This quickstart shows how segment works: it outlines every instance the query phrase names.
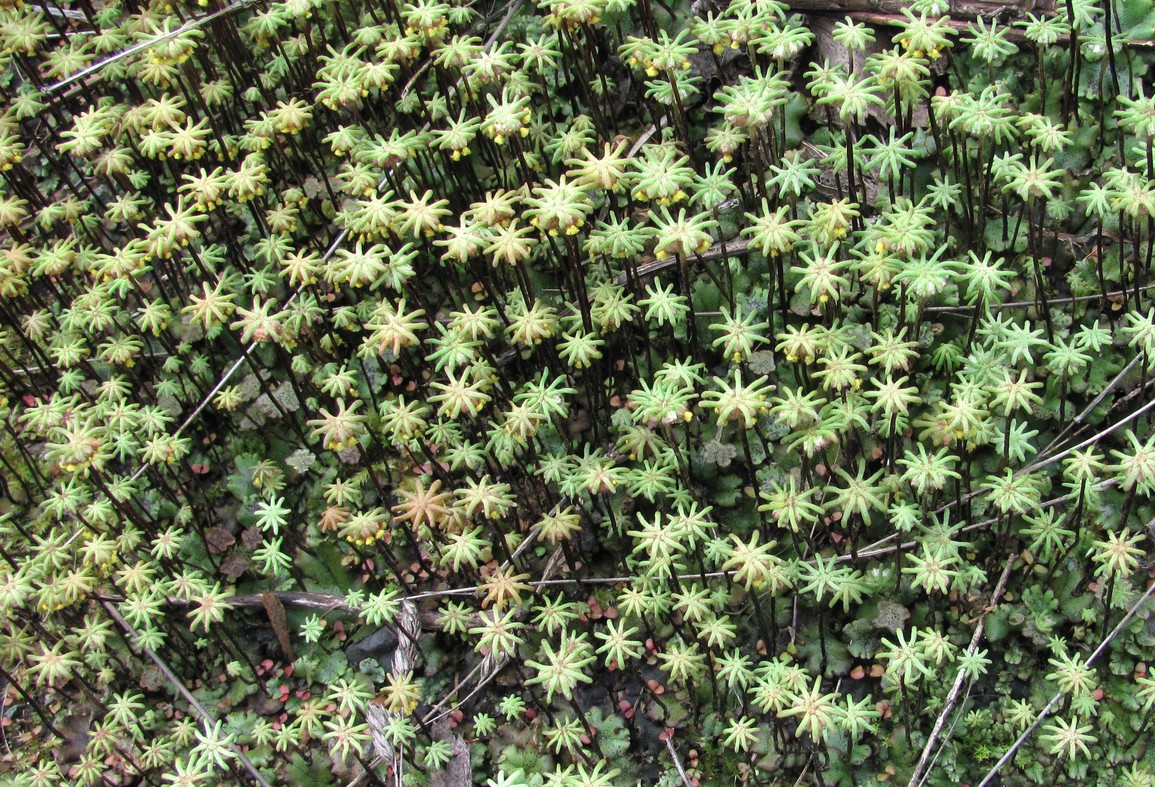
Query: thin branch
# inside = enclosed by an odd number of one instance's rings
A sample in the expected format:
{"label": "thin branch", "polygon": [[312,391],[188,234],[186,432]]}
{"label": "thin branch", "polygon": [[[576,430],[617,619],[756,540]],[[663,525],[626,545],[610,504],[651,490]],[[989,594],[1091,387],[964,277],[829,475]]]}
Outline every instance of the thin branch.
{"label": "thin branch", "polygon": [[678,754],[672,742],[672,736],[666,736],[665,741],[667,749],[681,778],[684,787],[693,787],[693,783],[690,779],[681,762]]}
{"label": "thin branch", "polygon": [[[200,414],[227,383],[244,362],[257,345],[257,342],[252,342],[243,352],[208,393],[204,396],[200,402],[173,433],[171,437],[176,438],[198,418]],[[147,470],[148,464],[141,464],[129,478],[130,482],[138,479]]]}
{"label": "thin branch", "polygon": [[[186,701],[195,714],[199,716],[207,731],[215,722],[210,714],[154,650],[141,646],[139,650],[153,662],[169,682]],[[240,763],[261,787],[271,787],[270,783],[265,779],[252,762],[239,747],[230,744],[229,748]],[[105,610],[130,638],[136,639],[138,634],[111,603],[103,600],[102,605]]]}
{"label": "thin branch", "polygon": [[85,22],[86,18],[83,12],[71,9],[63,9],[55,6],[51,6],[44,4],[38,4],[37,9],[45,12],[50,15],[75,21]]}
{"label": "thin branch", "polygon": [[[789,4],[792,11],[803,11],[844,15],[870,12],[877,16],[884,17],[884,21],[903,18],[897,15],[908,5],[900,0],[792,0]],[[983,19],[999,18],[1026,19],[1023,6],[1017,2],[993,2],[981,0],[957,0],[951,3],[951,15],[956,18]],[[1053,3],[1045,2],[1033,5],[1034,10],[1053,10]],[[966,30],[966,22],[956,22],[960,29]]]}
{"label": "thin branch", "polygon": [[[1136,290],[1130,289],[1125,291],[1121,290],[1082,296],[1072,296],[1055,299],[1047,298],[1050,306],[1062,305],[1099,300],[1125,297],[1130,295]],[[1004,309],[1033,308],[1039,305],[1034,301],[1012,301],[990,306],[992,311],[1000,311]],[[962,309],[963,305],[957,306],[928,306],[923,310],[927,313],[955,313]],[[1155,285],[1146,285],[1139,288],[1140,292],[1155,289]],[[973,311],[969,309],[959,315],[970,317]]]}
{"label": "thin branch", "polygon": [[1042,461],[1036,461],[1022,470],[1022,472],[1029,472],[1044,467],[1062,459],[1074,451],[1079,450],[1095,443],[1104,437],[1112,433],[1124,425],[1138,418],[1155,406],[1155,399],[1154,399],[1108,428],[1100,432],[1084,441]]}
{"label": "thin branch", "polygon": [[[991,769],[977,787],[986,787],[1005,765],[1012,759],[1019,748],[1030,738],[1034,731],[1064,696],[1064,692],[1058,692],[1053,696],[1034,721],[1019,737]],[[1145,592],[1131,607],[1123,618],[1087,659],[1085,665],[1089,667],[1104,650],[1111,641],[1121,633],[1138,610],[1155,592],[1155,583],[1152,583]]]}
{"label": "thin branch", "polygon": [[449,714],[457,707],[467,701],[485,685],[484,681],[479,683],[477,687],[468,695],[457,703],[454,707],[448,709],[441,713],[437,713],[458,691],[480,671],[485,667],[488,656],[478,662],[465,677],[460,680],[453,689],[446,693],[444,697],[432,706],[423,720],[425,724],[432,724]]}
{"label": "thin branch", "polygon": [[43,94],[53,94],[75,82],[83,80],[116,62],[146,50],[155,45],[167,41],[194,30],[216,19],[255,4],[257,0],[241,0],[215,12],[196,18],[174,30],[159,34],[106,57],[58,82],[43,88]]}
{"label": "thin branch", "polygon": [[[897,13],[877,13],[869,11],[853,11],[846,15],[857,21],[866,22],[872,25],[879,25],[891,27],[900,27],[908,23],[907,18]],[[1029,40],[1024,30],[1009,25],[1000,30],[1000,34],[1005,36],[1009,41],[1023,42]],[[944,19],[944,24],[958,33],[968,32],[971,24],[958,19]],[[1064,41],[1069,40],[1069,34],[1061,34],[1057,37],[1057,41]],[[1003,9],[1008,6],[998,6]]]}
{"label": "thin branch", "polygon": [[[960,669],[940,714],[925,745],[915,770],[908,783],[908,787],[918,787],[929,775],[930,771],[923,775],[938,737],[944,726],[946,721],[956,706],[967,672]],[[1008,558],[1004,569],[997,584],[989,606],[980,616],[967,651],[967,656],[973,656],[982,640],[984,633],[985,618],[996,606],[1005,589],[1017,555],[1012,553]],[[942,741],[943,748],[949,740],[949,736]]]}
{"label": "thin branch", "polygon": [[[910,549],[918,545],[912,541],[890,546],[885,546],[900,536],[896,533],[885,537],[862,549],[858,553],[860,558],[869,557],[875,557],[891,553],[897,549]],[[1036,504],[1040,510],[1053,507],[1059,504],[1074,499],[1079,495],[1078,491],[1074,491]],[[976,523],[972,523],[961,528],[959,533],[969,533],[995,524],[999,518],[991,518]],[[1098,490],[1108,489],[1118,484],[1117,479],[1112,478],[1094,484],[1091,488]],[[851,555],[844,555],[834,558],[839,562],[847,562],[853,559]]]}
{"label": "thin branch", "polygon": [[[285,605],[353,615],[359,614],[358,610],[346,603],[343,596],[322,593],[278,591],[273,594]],[[608,586],[632,583],[636,577],[626,576],[573,578],[530,580],[524,583],[538,591],[548,588],[580,585]],[[858,560],[885,556],[899,549],[910,549],[917,545],[914,541],[893,543],[900,534],[891,534],[858,550]],[[479,586],[452,588],[396,597],[400,601],[414,602],[448,597],[477,595],[483,588]],[[673,575],[679,582],[732,577],[737,573],[736,569],[722,571],[677,573]],[[262,606],[262,594],[244,594],[229,597],[229,604],[234,608]],[[1038,503],[1039,509],[1051,508],[1077,497],[1078,492],[1071,492]],[[989,527],[997,522],[997,517],[963,526],[959,532],[967,533]],[[421,613],[423,627],[433,629],[439,628],[435,615]],[[1091,487],[1097,490],[1109,489],[1119,482],[1113,478],[1104,480]],[[187,600],[170,596],[165,602],[173,606],[183,607],[191,604]],[[123,601],[122,597],[111,595],[95,595],[98,600],[116,603]],[[836,563],[854,562],[854,556],[847,554],[832,557]],[[801,560],[807,564],[814,565],[814,560]]]}
{"label": "thin branch", "polygon": [[1083,423],[1088,416],[1102,401],[1106,396],[1140,360],[1141,355],[1137,354],[1104,388],[1046,447],[1040,454],[1041,458],[1047,456],[1062,439],[1073,429]]}
{"label": "thin branch", "polygon": [[[1155,399],[1135,412],[1080,444],[1065,449],[1057,455],[1046,457],[1045,455],[1054,449],[1056,440],[1046,447],[1034,461],[1018,469],[1013,475],[1017,477],[1049,465],[1064,458],[1072,452],[1087,446],[1114,432],[1120,427],[1140,416],[1155,405]],[[930,513],[937,514],[953,509],[957,506],[984,494],[984,490],[979,489],[971,492],[943,505]],[[1120,403],[1128,400],[1146,388],[1138,387],[1112,404],[1112,409]],[[1148,386],[1155,385],[1155,379],[1148,380]],[[1122,371],[1115,379],[1121,379]],[[1090,411],[1085,409],[1084,414]]]}

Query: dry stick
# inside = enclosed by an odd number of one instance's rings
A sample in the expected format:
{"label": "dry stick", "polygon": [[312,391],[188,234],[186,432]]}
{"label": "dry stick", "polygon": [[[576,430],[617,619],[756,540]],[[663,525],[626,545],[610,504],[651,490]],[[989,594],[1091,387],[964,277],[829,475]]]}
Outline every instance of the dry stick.
{"label": "dry stick", "polygon": [[[935,724],[925,745],[915,771],[908,783],[908,787],[917,787],[926,779],[919,779],[927,765],[936,741],[945,724],[946,720],[956,706],[967,672],[961,668],[949,693],[944,707]],[[991,604],[982,614],[977,624],[967,652],[967,656],[972,656],[976,651],[983,638],[986,615],[994,609],[1005,589],[1016,558],[1016,554],[1011,554],[1008,558],[991,600]],[[943,741],[942,745],[945,746],[949,739],[949,734]]]}
{"label": "dry stick", "polygon": [[[1083,296],[1073,296],[1057,299],[1049,299],[1049,303],[1053,306],[1057,306],[1116,297],[1126,297],[1135,291],[1131,290],[1120,290]],[[991,306],[991,310],[1000,310],[1010,308],[1029,308],[1038,305],[1033,301],[1010,301]],[[929,306],[924,309],[924,313],[934,313],[957,312],[962,306]],[[1155,289],[1155,285],[1140,286],[1140,291]]]}
{"label": "dry stick", "polygon": [[672,736],[668,736],[665,740],[666,747],[682,780],[684,787],[693,787],[693,783],[686,772],[682,764],[672,741]]}
{"label": "dry stick", "polygon": [[[726,257],[741,256],[751,253],[751,245],[749,239],[734,239],[713,245],[696,257],[705,263]],[[1119,290],[1085,296],[1073,296],[1065,298],[1049,300],[1051,306],[1056,306],[1130,295],[1134,290]],[[677,259],[668,258],[664,260],[650,259],[636,266],[637,277],[647,276],[677,265]],[[992,305],[990,310],[998,312],[1009,309],[1026,309],[1037,305],[1036,301],[1011,301]],[[957,314],[961,317],[969,317],[971,312],[960,313],[961,306],[944,306],[925,306],[924,313]],[[621,285],[627,284],[626,274],[622,273],[614,280]],[[1142,291],[1155,289],[1155,284],[1143,286]],[[635,145],[635,149],[629,155],[634,155],[639,145]]]}
{"label": "dry stick", "polygon": [[175,30],[157,35],[104,58],[58,82],[43,88],[42,93],[51,94],[75,82],[80,81],[114,63],[165,41],[175,38],[200,27],[207,23],[240,9],[254,5],[257,0],[242,0],[217,11],[194,19]]}
{"label": "dry stick", "polygon": [[[197,715],[201,718],[206,730],[214,723],[209,713],[159,656],[151,648],[141,647],[140,651],[155,664],[169,682],[181,695]],[[239,747],[230,744],[229,747],[236,757],[257,783],[263,787],[271,787],[270,783],[264,778],[251,761]],[[102,605],[106,611],[131,639],[136,639],[139,635],[110,602],[103,600]]]}
{"label": "dry stick", "polygon": [[[144,353],[136,356],[136,360],[161,361],[166,360],[172,354],[165,350],[161,350],[156,352]],[[28,376],[46,371],[46,368],[41,366],[30,366],[10,370],[11,374],[17,376]]]}
{"label": "dry stick", "polygon": [[[1060,691],[1054,695],[1031,725],[1022,734],[986,775],[977,787],[985,787],[1012,758],[1018,750],[1061,699],[1065,693]],[[1085,665],[1089,667],[1104,650],[1113,639],[1120,634],[1137,611],[1155,592],[1155,583],[1152,583],[1145,592],[1132,606],[1127,613],[1111,632],[1087,659]]]}
{"label": "dry stick", "polygon": [[[492,654],[487,654],[474,669],[451,690],[446,695],[432,710],[435,710],[443,705],[470,680],[480,669],[486,673],[469,694],[460,700],[452,707],[435,716],[431,712],[423,719],[423,723],[429,724],[451,713],[479,692],[498,675],[508,662],[510,657],[503,654],[500,659],[493,658]],[[366,775],[363,774],[348,784],[347,787],[359,787]],[[370,765],[374,768],[384,762],[384,758],[378,756]]]}
{"label": "dry stick", "polygon": [[[426,726],[453,712],[479,692],[499,674],[509,660],[508,656],[502,655],[500,659],[494,658],[492,654],[487,654],[478,664],[448,692],[444,696],[426,715],[421,721],[422,725]],[[456,703],[453,707],[434,715],[453,696],[467,684],[478,671],[483,671],[484,675],[470,693]],[[535,528],[512,557],[515,559],[536,540],[540,528]],[[548,562],[545,571],[547,576],[561,564],[560,557],[562,551],[559,547]],[[466,589],[453,589],[445,591],[445,595],[460,594],[462,590],[469,594],[475,594],[481,587]],[[420,598],[436,597],[435,592],[406,597],[403,602],[409,604]],[[348,784],[348,787],[358,787],[367,776],[365,772]],[[376,768],[385,761],[384,757],[378,755],[370,764],[370,768]],[[562,504],[558,503],[554,509],[555,513]],[[403,759],[399,757],[395,761],[402,764]],[[507,561],[502,567],[508,567],[511,563]],[[394,779],[398,778],[396,767]]]}
{"label": "dry stick", "polygon": [[[1124,367],[1092,401],[1062,430],[1041,453],[1045,457],[1065,435],[1084,421],[1089,414],[1140,360],[1142,355],[1137,353],[1135,358]],[[1031,463],[1027,466],[1033,469],[1035,463]],[[1049,464],[1054,460],[1048,460]]]}
{"label": "dry stick", "polygon": [[[40,4],[38,8],[50,15],[78,21],[87,21],[83,12],[76,10],[59,8],[54,6],[49,6],[45,4]],[[50,33],[49,37],[53,37]]]}
{"label": "dry stick", "polygon": [[[422,722],[427,725],[432,723],[460,708],[497,676],[510,657],[503,655],[500,660],[493,659],[492,653],[483,659],[479,664],[464,677],[435,705],[430,709]],[[470,692],[446,710],[434,715],[452,697],[465,687],[477,672],[485,668],[484,675]],[[559,546],[554,552],[543,571],[543,576],[547,577],[557,571],[562,562],[562,550]],[[527,583],[538,586],[537,590],[552,580],[547,579],[542,581]],[[577,583],[580,581],[576,579],[560,581]],[[538,528],[531,534],[531,538],[535,538]],[[482,588],[478,587],[470,592],[475,593]]]}
{"label": "dry stick", "polygon": [[457,685],[432,707],[424,719],[424,724],[431,724],[452,713],[455,709],[469,700],[486,685],[486,681],[482,681],[467,695],[454,706],[440,713],[435,713],[446,705],[451,697],[471,680],[473,676],[487,666],[487,659],[483,658],[466,676],[459,681]]}
{"label": "dry stick", "polygon": [[[342,596],[317,593],[280,591],[275,594],[284,605],[357,614],[357,610],[345,603]],[[882,557],[900,549],[910,549],[917,545],[914,541],[891,544],[899,535],[893,533],[859,550],[859,559]],[[452,596],[475,596],[483,587],[475,586],[466,588],[452,588],[440,591],[431,591],[397,598],[403,601],[415,601]],[[678,582],[733,577],[738,570],[696,572],[674,575]],[[525,583],[536,590],[579,584],[576,578],[534,580]],[[262,605],[261,594],[247,594],[229,597],[229,604],[236,608]],[[628,576],[585,578],[580,581],[588,585],[612,585],[629,583],[635,578]],[[1040,509],[1050,508],[1076,497],[1079,492],[1072,492],[1038,503]],[[991,518],[962,527],[959,533],[967,533],[994,525],[999,518]],[[1101,490],[1117,485],[1117,479],[1107,479],[1092,486],[1092,489]],[[186,606],[190,603],[184,599],[167,598],[167,603],[176,606]],[[852,556],[848,554],[834,557],[836,563],[853,562]],[[423,625],[436,630],[438,624],[431,618],[423,618]],[[99,600],[118,602],[124,599],[114,596],[103,596]]]}
{"label": "dry stick", "polygon": [[[1039,457],[1033,462],[1019,469],[1014,475],[1018,476],[1047,466],[1061,460],[1072,452],[1090,445],[1115,431],[1120,427],[1141,416],[1155,405],[1155,399],[1108,428],[1101,431],[1092,437],[1053,456],[1046,458]],[[930,513],[935,514],[950,510],[963,503],[978,497],[984,494],[983,490],[975,490],[949,503],[943,505]],[[1122,401],[1144,389],[1140,387],[1126,395]],[[1054,440],[1051,445],[1047,446],[1042,453],[1045,454],[1054,448]],[[1122,375],[1122,371],[1109,386],[1114,384]],[[1086,409],[1082,416],[1090,410]]]}
{"label": "dry stick", "polygon": [[[366,713],[378,757],[350,784],[359,784],[370,778],[377,782],[375,770],[380,764],[387,764],[393,771],[395,783],[401,784],[403,780],[404,756],[403,747],[396,747],[385,737],[383,728],[389,719],[401,716],[400,712],[386,710],[380,706],[370,705]],[[397,624],[398,634],[398,644],[392,660],[390,674],[396,678],[414,672],[417,653],[416,643],[421,629],[415,606],[410,602],[402,602]]]}
{"label": "dry stick", "polygon": [[809,769],[813,762],[813,757],[808,757],[804,766],[794,784],[794,787],[800,787]]}
{"label": "dry stick", "polygon": [[[284,605],[354,614],[359,611],[346,603],[343,596],[305,592],[279,591],[275,594]],[[891,534],[859,550],[859,559],[882,557],[900,549],[910,549],[917,545],[914,541],[891,544],[900,534]],[[402,601],[415,601],[452,596],[475,596],[483,587],[475,586],[464,588],[453,588],[398,597]],[[698,572],[674,575],[678,582],[733,577],[738,570]],[[538,591],[547,588],[578,584],[579,580],[575,578],[534,580],[525,583]],[[229,597],[229,604],[235,608],[258,606],[262,605],[262,594],[247,594]],[[635,578],[628,576],[585,578],[579,581],[588,585],[612,585],[629,583]],[[1076,497],[1079,492],[1072,492],[1038,503],[1040,509],[1050,508]],[[995,524],[999,518],[991,518],[965,526],[958,532],[969,533]],[[1117,479],[1107,479],[1091,486],[1097,491],[1117,486]],[[169,598],[165,601],[174,606],[189,606],[189,601],[177,598]],[[433,617],[423,618],[423,625],[433,630],[439,627]],[[836,563],[853,562],[853,557],[849,554],[833,557]],[[122,598],[115,596],[97,596],[100,601],[121,602]]]}
{"label": "dry stick", "polygon": [[[963,715],[960,713],[954,716],[945,734],[942,745],[935,754],[928,766],[928,772],[923,781],[923,785],[930,774],[930,770],[934,768],[945,750],[946,743],[951,739],[959,723],[963,719]],[[976,683],[972,681],[967,684],[966,690],[961,702],[965,704],[969,699]]]}
{"label": "dry stick", "polygon": [[[1040,469],[1061,460],[1074,451],[1079,450],[1100,440],[1127,423],[1141,416],[1155,405],[1155,399],[1138,410],[1088,439],[1047,458],[1042,457],[1053,449],[1057,439],[1045,448],[1038,459],[1017,471],[1016,475]],[[893,551],[896,547],[880,550],[874,549],[897,538],[900,534],[892,534],[875,543],[860,553],[860,557],[868,557]],[[1141,356],[1136,356],[1132,363],[1117,375],[1104,392],[1077,417],[1083,419],[1106,393]],[[983,494],[982,490],[977,490],[937,509],[933,513],[939,513]],[[1075,497],[1075,492],[1041,504],[1045,507]],[[964,527],[963,533],[991,523],[989,521]],[[1106,488],[1115,484],[1114,479],[1098,483],[1095,488]],[[1138,388],[1119,400],[1124,401],[1144,389]],[[913,541],[900,546],[906,548],[913,545]],[[846,560],[845,555],[837,558],[840,562]]]}
{"label": "dry stick", "polygon": [[[285,605],[355,614],[359,611],[346,603],[343,596],[309,592],[279,591],[274,594]],[[901,535],[896,533],[886,536],[859,550],[859,559],[882,557],[900,549],[910,549],[917,545],[915,541],[891,543]],[[481,585],[467,588],[451,588],[439,591],[430,591],[402,597],[401,600],[410,602],[452,596],[471,596],[480,591]],[[572,585],[580,582],[577,578],[535,580],[526,583],[538,591],[546,588]],[[675,575],[679,581],[732,577],[737,571],[717,571]],[[262,594],[246,594],[229,597],[229,603],[235,608],[262,605]],[[585,578],[580,581],[589,585],[612,585],[630,583],[634,578],[626,576],[615,577]],[[1072,492],[1038,503],[1040,509],[1050,508],[1076,497],[1079,492]],[[959,533],[967,533],[987,527],[997,522],[997,517],[964,526]],[[1092,489],[1101,490],[1117,486],[1117,479],[1106,479],[1093,485]],[[182,599],[170,598],[166,602],[175,606],[187,606],[188,602]],[[434,630],[438,623],[432,618],[423,618],[423,625]],[[838,563],[854,561],[850,554],[833,558]],[[123,600],[114,596],[97,597],[103,602],[117,602]],[[471,673],[447,696],[451,696],[469,680]],[[443,699],[433,710],[445,703]],[[536,536],[536,530],[530,537]]]}
{"label": "dry stick", "polygon": [[1020,472],[1029,472],[1044,467],[1062,459],[1071,453],[1097,442],[1126,424],[1140,417],[1150,410],[1155,407],[1155,399],[1149,402],[1108,428],[1074,446],[1070,447],[1047,459],[1030,464]]}
{"label": "dry stick", "polygon": [[[868,10],[854,10],[845,15],[851,19],[875,25],[894,27],[899,27],[910,23],[908,19],[898,13],[879,13]],[[957,32],[968,32],[971,23],[959,19],[946,19],[945,26]],[[1023,42],[1028,40],[1025,31],[1007,26],[1005,31],[1006,39],[1017,42]],[[991,11],[979,12],[981,16],[990,13],[997,13],[1008,6],[997,4]],[[1070,35],[1060,35],[1057,41],[1069,41]],[[797,9],[799,4],[791,2],[791,7]]]}
{"label": "dry stick", "polygon": [[[487,664],[488,657],[480,662],[463,678],[435,705],[429,710],[423,721],[423,725],[428,725],[450,713],[462,705],[483,688],[500,670],[504,664],[500,664],[490,671],[466,697],[460,700],[451,708],[439,714],[433,715],[471,680],[473,676]],[[507,568],[536,541],[540,533],[540,527],[535,527],[510,558],[502,567]],[[554,570],[555,560],[562,551],[559,547],[547,563],[543,576],[549,576]],[[565,501],[563,500],[555,505],[550,514],[555,516]],[[410,601],[423,597],[429,597],[426,593],[409,597]],[[475,594],[481,587],[468,590],[470,595]],[[456,595],[458,589],[452,589]]]}
{"label": "dry stick", "polygon": [[[908,5],[904,0],[791,0],[789,6],[792,11],[827,12],[841,14],[860,12],[874,12],[892,16],[900,13]],[[1007,2],[976,0],[958,0],[951,3],[951,16],[957,18],[987,18],[1006,15],[1016,19],[1026,19],[1022,5],[1016,2]],[[1036,8],[1043,10],[1040,5],[1036,4]]]}
{"label": "dry stick", "polygon": [[[912,541],[886,546],[899,535],[892,534],[881,539],[860,552],[860,558],[878,557],[889,554],[899,549],[907,550],[917,546],[918,542]],[[1037,504],[1039,509],[1050,508],[1077,497],[1079,492],[1075,491]],[[1001,519],[996,517],[965,526],[958,530],[960,534],[972,532],[998,523]],[[1090,487],[1096,490],[1107,489],[1116,486],[1118,482],[1116,479],[1107,479]],[[847,555],[835,557],[835,562],[848,562],[851,558]]]}

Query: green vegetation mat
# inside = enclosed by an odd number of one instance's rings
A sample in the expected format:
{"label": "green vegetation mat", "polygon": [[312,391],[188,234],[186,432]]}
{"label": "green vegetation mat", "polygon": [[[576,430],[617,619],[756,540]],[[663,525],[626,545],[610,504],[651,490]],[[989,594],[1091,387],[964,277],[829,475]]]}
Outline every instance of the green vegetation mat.
{"label": "green vegetation mat", "polygon": [[1155,410],[1155,89],[1155,9],[1148,0],[1066,0],[1056,6],[937,0],[695,0],[419,0],[172,3],[162,0],[0,1],[0,783],[20,785],[399,785],[519,787],[649,785],[1155,785],[1154,577]]}

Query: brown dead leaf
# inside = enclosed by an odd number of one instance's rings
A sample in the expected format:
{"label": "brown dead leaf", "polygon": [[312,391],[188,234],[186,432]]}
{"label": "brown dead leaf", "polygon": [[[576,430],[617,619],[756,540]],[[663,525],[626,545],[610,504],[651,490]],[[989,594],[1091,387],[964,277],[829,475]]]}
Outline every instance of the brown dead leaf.
{"label": "brown dead leaf", "polygon": [[290,663],[295,660],[291,642],[285,609],[282,603],[275,593],[266,591],[262,595],[262,603],[279,644],[287,659]]}
{"label": "brown dead leaf", "polygon": [[255,550],[262,546],[264,538],[261,532],[258,528],[249,528],[241,532],[241,542],[246,549]]}
{"label": "brown dead leaf", "polygon": [[206,531],[205,536],[205,540],[210,552],[218,554],[222,553],[236,542],[236,538],[232,533],[220,526],[214,526]]}
{"label": "brown dead leaf", "polygon": [[243,557],[235,553],[228,556],[221,564],[219,570],[222,575],[234,580],[242,575],[249,568],[249,561]]}

